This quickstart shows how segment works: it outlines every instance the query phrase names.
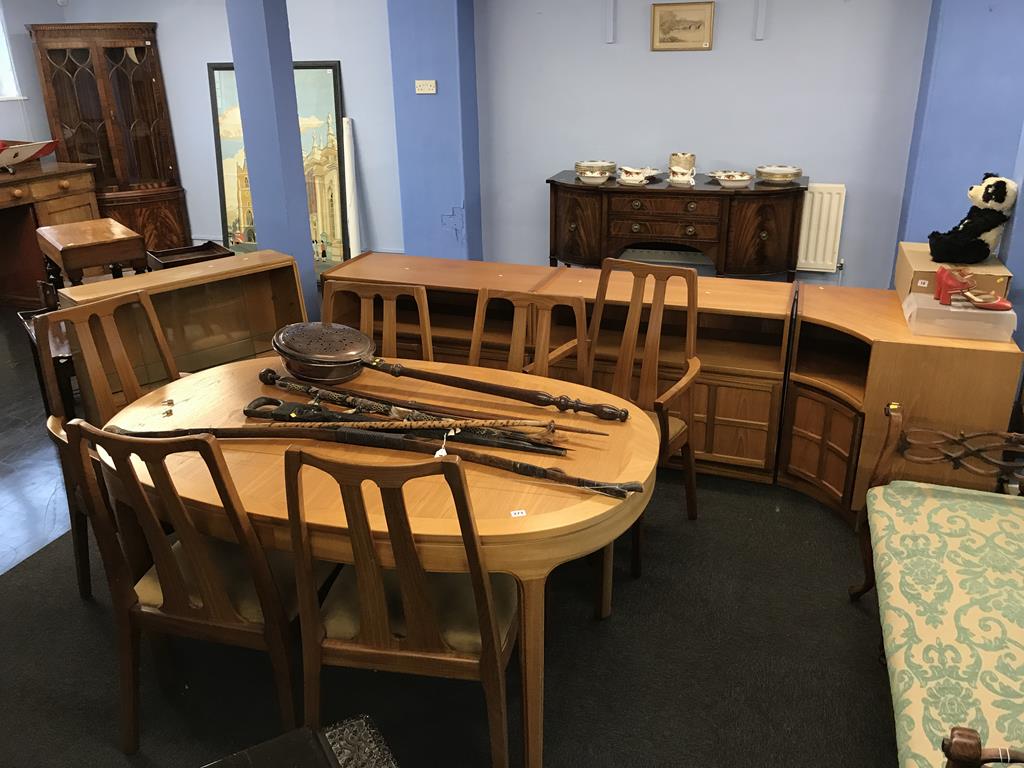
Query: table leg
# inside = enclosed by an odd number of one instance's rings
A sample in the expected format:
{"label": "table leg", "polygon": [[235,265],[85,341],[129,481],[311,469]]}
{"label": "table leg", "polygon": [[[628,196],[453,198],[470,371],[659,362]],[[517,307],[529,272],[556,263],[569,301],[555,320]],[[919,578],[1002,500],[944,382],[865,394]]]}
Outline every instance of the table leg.
{"label": "table leg", "polygon": [[543,764],[543,710],[544,688],[544,634],[546,577],[521,581],[521,597],[520,659],[523,708],[524,763],[527,768],[540,768]]}

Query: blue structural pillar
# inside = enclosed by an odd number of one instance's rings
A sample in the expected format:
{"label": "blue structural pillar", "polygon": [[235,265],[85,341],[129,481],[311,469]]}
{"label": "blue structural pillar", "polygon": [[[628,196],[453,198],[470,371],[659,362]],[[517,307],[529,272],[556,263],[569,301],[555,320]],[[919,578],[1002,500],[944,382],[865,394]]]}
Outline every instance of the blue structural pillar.
{"label": "blue structural pillar", "polygon": [[[389,26],[405,251],[411,254],[460,259],[482,259],[478,116],[477,112],[473,0],[388,0]],[[416,93],[416,80],[436,81],[436,94]]]}
{"label": "blue structural pillar", "polygon": [[312,319],[319,316],[317,277],[312,256],[308,206],[303,166],[286,0],[226,0],[226,5],[258,244],[262,248],[277,250],[293,256],[297,261],[307,312]]}

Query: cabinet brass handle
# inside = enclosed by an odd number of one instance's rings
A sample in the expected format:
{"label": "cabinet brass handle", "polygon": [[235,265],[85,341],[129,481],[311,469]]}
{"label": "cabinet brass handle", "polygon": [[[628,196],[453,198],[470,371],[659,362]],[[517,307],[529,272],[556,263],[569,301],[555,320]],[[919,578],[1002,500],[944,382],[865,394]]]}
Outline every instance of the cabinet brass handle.
{"label": "cabinet brass handle", "polygon": [[687,203],[686,208],[688,212],[693,212],[697,210],[698,205],[696,201],[691,201]]}
{"label": "cabinet brass handle", "polygon": [[569,231],[574,233],[577,229],[577,223],[575,222],[570,222],[568,226]]}
{"label": "cabinet brass handle", "polygon": [[686,235],[692,236],[696,233],[696,229],[694,225],[690,225],[685,228],[685,231]]}
{"label": "cabinet brass handle", "polygon": [[70,182],[65,179],[59,181],[58,185],[61,190],[68,190],[70,187]]}
{"label": "cabinet brass handle", "polygon": [[767,230],[762,230],[759,234],[759,238],[763,241],[767,240],[769,236],[769,234]]}
{"label": "cabinet brass handle", "polygon": [[642,202],[638,199],[634,199],[631,204],[633,209],[638,210],[642,207]]}
{"label": "cabinet brass handle", "polygon": [[631,231],[634,233],[639,233],[641,228],[639,223],[633,223],[631,227]]}
{"label": "cabinet brass handle", "polygon": [[19,188],[14,188],[11,192],[12,197],[16,199],[20,199],[24,194],[23,190]]}

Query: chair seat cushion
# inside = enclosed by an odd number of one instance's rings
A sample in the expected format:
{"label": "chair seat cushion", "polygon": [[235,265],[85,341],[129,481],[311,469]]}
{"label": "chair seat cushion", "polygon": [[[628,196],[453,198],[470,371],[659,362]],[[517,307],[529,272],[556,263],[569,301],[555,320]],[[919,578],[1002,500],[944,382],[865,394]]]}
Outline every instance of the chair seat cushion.
{"label": "chair seat cushion", "polygon": [[[453,650],[470,654],[480,654],[481,640],[477,613],[470,575],[457,573],[427,573],[427,581],[443,639]],[[355,567],[345,566],[323,602],[322,612],[327,638],[342,640],[354,640],[359,633],[359,597]],[[491,574],[492,595],[500,645],[505,647],[517,615],[518,597],[517,585],[514,578],[506,574]],[[383,579],[392,630],[398,637],[405,636],[405,625],[397,573],[393,570],[383,570]]]}
{"label": "chair seat cushion", "polygon": [[1024,746],[1024,498],[913,482],[896,482],[869,490],[867,501],[882,628],[895,715],[900,767],[942,766],[940,743],[954,725],[978,729],[986,747]]}
{"label": "chair seat cushion", "polygon": [[659,438],[661,438],[667,442],[670,443],[684,431],[687,426],[685,421],[673,415],[669,414],[668,419],[669,429],[669,433],[666,437],[661,435],[661,423],[657,413],[653,411],[644,411],[652,419],[659,434]]}
{"label": "chair seat cushion", "polygon": [[[264,619],[256,587],[241,549],[237,544],[213,538],[207,538],[211,555],[220,570],[225,588],[232,604],[240,616],[248,622],[262,623]],[[297,596],[293,560],[289,553],[278,551],[267,551],[266,555],[285,613],[289,620],[297,615]],[[159,607],[163,604],[163,596],[155,564],[143,576],[137,583],[135,589],[141,605]],[[182,574],[194,603],[201,604],[201,597],[190,562],[186,556],[180,542],[176,541],[172,546],[172,552],[178,561]],[[315,562],[314,575],[318,585],[322,585],[335,567],[334,564]]]}

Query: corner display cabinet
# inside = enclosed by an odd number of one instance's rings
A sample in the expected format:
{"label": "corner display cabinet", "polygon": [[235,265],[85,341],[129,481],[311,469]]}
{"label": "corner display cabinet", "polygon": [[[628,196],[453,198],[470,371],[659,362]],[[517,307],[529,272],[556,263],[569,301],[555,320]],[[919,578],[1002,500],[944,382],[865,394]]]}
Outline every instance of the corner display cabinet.
{"label": "corner display cabinet", "polygon": [[142,234],[149,251],[191,245],[184,191],[179,183],[177,163],[153,23],[29,24],[28,29],[34,42],[51,134],[60,141],[56,152],[60,161],[93,164],[100,215],[111,218]]}

